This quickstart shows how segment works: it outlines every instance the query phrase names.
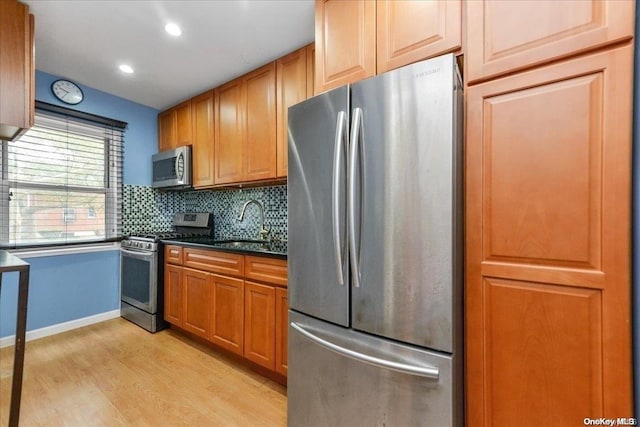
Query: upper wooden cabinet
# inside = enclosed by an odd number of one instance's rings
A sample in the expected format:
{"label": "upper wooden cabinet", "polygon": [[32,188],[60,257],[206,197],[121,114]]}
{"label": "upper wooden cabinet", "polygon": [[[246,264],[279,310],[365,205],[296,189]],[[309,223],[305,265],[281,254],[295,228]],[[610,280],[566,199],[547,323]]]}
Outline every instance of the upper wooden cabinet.
{"label": "upper wooden cabinet", "polygon": [[258,181],[278,180],[287,177],[288,108],[312,95],[314,91],[314,43],[205,93],[158,114],[158,138],[160,151],[168,150],[179,146],[191,144],[193,159],[193,185],[195,189]]}
{"label": "upper wooden cabinet", "polygon": [[215,184],[220,184],[240,182],[243,176],[242,165],[243,123],[244,101],[242,79],[236,79],[221,86],[215,90],[215,125],[214,151],[215,175],[214,180]]}
{"label": "upper wooden cabinet", "polygon": [[315,13],[316,73],[316,81],[315,88],[318,93],[375,75],[376,68],[375,35],[376,18],[375,14],[376,4],[373,0],[356,0],[352,1],[334,0],[316,0]]}
{"label": "upper wooden cabinet", "polygon": [[276,174],[276,80],[275,63],[272,62],[216,89],[215,126],[215,184],[227,184],[275,178]]}
{"label": "upper wooden cabinet", "polygon": [[357,0],[353,1],[331,0],[316,0],[315,30],[316,34],[316,82],[315,89],[318,93],[356,81],[427,58],[458,50],[461,46],[462,33],[461,0],[414,1],[410,0]]}
{"label": "upper wooden cabinet", "polygon": [[214,90],[207,92],[192,99],[193,132],[192,143],[193,185],[195,188],[212,186],[214,181]]}
{"label": "upper wooden cabinet", "polygon": [[317,93],[315,89],[315,75],[316,77],[315,68],[315,56],[316,54],[315,43],[312,43],[306,46],[307,68],[307,82],[306,86],[307,98],[313,97]]}
{"label": "upper wooden cabinet", "polygon": [[158,116],[158,131],[159,151],[163,151],[172,149],[178,147],[192,144],[193,129],[192,116],[192,104],[190,99],[170,109],[160,113]]}
{"label": "upper wooden cabinet", "polygon": [[456,0],[417,1],[406,0],[378,0],[376,4],[377,28],[377,74],[423,59],[459,49],[461,45],[461,2]]}
{"label": "upper wooden cabinet", "polygon": [[172,108],[158,114],[158,147],[159,151],[165,151],[175,147],[176,121],[175,111]]}
{"label": "upper wooden cabinet", "polygon": [[286,177],[288,169],[288,108],[293,105],[306,99],[308,87],[308,75],[307,67],[308,61],[307,57],[308,47],[305,47],[277,60],[276,64],[277,94],[277,151],[276,155],[277,163],[277,177]]}
{"label": "upper wooden cabinet", "polygon": [[275,62],[272,62],[246,75],[242,78],[245,94],[245,108],[243,132],[243,181],[252,181],[276,178],[276,71]]}
{"label": "upper wooden cabinet", "polygon": [[29,128],[33,125],[34,119],[35,76],[34,59],[34,17],[29,12],[28,6],[13,0],[0,0],[0,140],[13,140],[18,138]]}
{"label": "upper wooden cabinet", "polygon": [[602,1],[598,0],[562,1],[533,1],[466,1],[467,23],[465,62],[467,66],[466,75],[470,83],[565,57],[632,37],[634,30],[634,1]]}

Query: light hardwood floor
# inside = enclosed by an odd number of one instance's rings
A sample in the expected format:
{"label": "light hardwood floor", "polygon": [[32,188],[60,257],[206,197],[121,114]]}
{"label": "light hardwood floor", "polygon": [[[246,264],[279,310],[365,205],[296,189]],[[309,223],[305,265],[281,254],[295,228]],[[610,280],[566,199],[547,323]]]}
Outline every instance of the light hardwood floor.
{"label": "light hardwood floor", "polygon": [[[223,356],[170,330],[151,334],[123,319],[115,319],[26,343],[24,379],[20,420],[20,427],[37,426],[248,426],[286,426],[286,389],[230,359]],[[0,350],[0,425],[5,427],[8,423],[13,347]]]}

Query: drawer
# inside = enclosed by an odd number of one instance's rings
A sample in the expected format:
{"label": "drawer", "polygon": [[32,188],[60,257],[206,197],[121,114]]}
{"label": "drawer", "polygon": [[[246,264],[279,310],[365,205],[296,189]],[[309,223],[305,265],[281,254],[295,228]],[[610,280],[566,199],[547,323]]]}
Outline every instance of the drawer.
{"label": "drawer", "polygon": [[244,255],[230,253],[184,247],[183,265],[189,267],[201,270],[232,276],[242,276],[244,269]]}
{"label": "drawer", "polygon": [[165,262],[175,264],[181,265],[183,261],[183,249],[181,246],[173,245],[166,245],[164,254],[165,258]]}
{"label": "drawer", "polygon": [[266,282],[282,286],[287,286],[287,261],[283,259],[247,255],[245,258],[245,271],[244,269],[245,278],[258,281]]}

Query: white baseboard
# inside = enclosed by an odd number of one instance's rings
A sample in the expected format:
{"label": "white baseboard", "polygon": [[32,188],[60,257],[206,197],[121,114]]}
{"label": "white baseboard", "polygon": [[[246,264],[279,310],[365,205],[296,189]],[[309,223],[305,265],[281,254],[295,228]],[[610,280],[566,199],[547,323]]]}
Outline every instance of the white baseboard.
{"label": "white baseboard", "polygon": [[[120,309],[116,309],[111,311],[106,312],[74,320],[26,332],[26,342],[52,335],[93,324],[120,317]],[[2,348],[14,345],[15,341],[15,335],[11,336],[0,338],[0,348]]]}

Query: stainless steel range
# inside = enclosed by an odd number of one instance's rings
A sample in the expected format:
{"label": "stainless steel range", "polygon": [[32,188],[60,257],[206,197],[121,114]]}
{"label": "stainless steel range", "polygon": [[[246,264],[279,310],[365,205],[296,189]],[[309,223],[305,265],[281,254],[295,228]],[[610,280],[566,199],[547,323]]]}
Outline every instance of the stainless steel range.
{"label": "stainless steel range", "polygon": [[149,231],[130,235],[121,242],[120,260],[121,316],[137,324],[150,332],[155,332],[163,329],[168,326],[163,317],[164,295],[163,276],[164,252],[161,240],[197,236],[213,236],[213,213],[177,213],[173,220],[173,231],[165,231],[159,232]]}

